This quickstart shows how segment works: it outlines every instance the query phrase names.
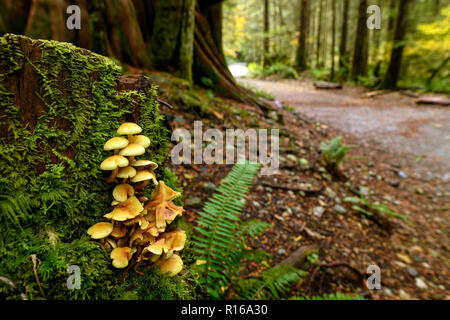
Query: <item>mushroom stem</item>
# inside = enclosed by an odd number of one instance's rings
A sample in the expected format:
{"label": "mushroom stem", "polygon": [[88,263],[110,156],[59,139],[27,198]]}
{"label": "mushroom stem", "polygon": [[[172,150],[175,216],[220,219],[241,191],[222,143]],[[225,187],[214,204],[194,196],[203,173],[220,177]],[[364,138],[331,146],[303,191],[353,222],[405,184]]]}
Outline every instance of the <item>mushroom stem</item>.
{"label": "mushroom stem", "polygon": [[128,139],[128,140],[130,144],[133,143],[133,135],[129,134],[127,135]]}
{"label": "mushroom stem", "polygon": [[128,180],[128,178],[123,178],[122,180],[122,184],[126,184]]}
{"label": "mushroom stem", "polygon": [[108,178],[105,180],[109,183],[115,182],[114,181],[118,173],[119,169],[117,168],[113,170],[109,178]]}
{"label": "mushroom stem", "polygon": [[138,191],[142,189],[148,185],[149,181],[150,180],[146,180],[138,184],[134,187],[135,191]]}
{"label": "mushroom stem", "polygon": [[117,155],[118,154],[120,150],[118,149],[114,149],[114,155]]}

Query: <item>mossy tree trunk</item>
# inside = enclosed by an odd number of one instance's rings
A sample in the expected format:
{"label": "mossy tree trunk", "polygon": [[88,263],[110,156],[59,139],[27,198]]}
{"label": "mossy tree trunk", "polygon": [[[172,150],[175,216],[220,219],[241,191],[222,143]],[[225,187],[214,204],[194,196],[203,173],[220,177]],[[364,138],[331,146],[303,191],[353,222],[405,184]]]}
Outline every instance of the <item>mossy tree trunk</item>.
{"label": "mossy tree trunk", "polygon": [[[20,1],[0,0],[0,33],[11,33],[24,34],[33,38],[63,41],[72,43],[100,54],[111,56],[133,67],[170,72],[180,77],[203,86],[210,84],[212,89],[221,94],[241,101],[264,106],[255,95],[240,87],[228,70],[222,50],[222,0],[152,0],[100,0],[96,1],[80,0],[26,0]],[[69,16],[66,12],[68,5],[78,5],[81,10],[81,30],[69,30],[66,26],[66,21]]]}

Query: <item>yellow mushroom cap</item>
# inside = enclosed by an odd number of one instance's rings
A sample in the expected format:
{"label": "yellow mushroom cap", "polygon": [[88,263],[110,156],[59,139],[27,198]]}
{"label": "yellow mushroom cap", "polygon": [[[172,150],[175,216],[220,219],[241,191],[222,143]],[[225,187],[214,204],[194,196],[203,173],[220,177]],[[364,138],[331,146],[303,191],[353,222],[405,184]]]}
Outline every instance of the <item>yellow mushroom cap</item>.
{"label": "yellow mushroom cap", "polygon": [[129,143],[129,142],[126,138],[120,137],[113,137],[106,142],[104,146],[104,150],[108,151],[111,150],[121,149],[126,147]]}
{"label": "yellow mushroom cap", "polygon": [[162,274],[169,273],[168,276],[173,276],[177,274],[182,270],[183,266],[183,262],[181,258],[181,257],[176,254],[173,254],[165,260],[161,261],[158,265]]}
{"label": "yellow mushroom cap", "polygon": [[129,197],[134,195],[134,189],[131,185],[127,184],[120,184],[116,186],[113,191],[113,196],[116,201],[121,202],[126,201],[128,198]]}
{"label": "yellow mushroom cap", "polygon": [[134,144],[138,144],[144,147],[145,148],[149,147],[151,142],[149,138],[143,135],[136,135],[138,136],[134,136],[132,141]]}
{"label": "yellow mushroom cap", "polygon": [[117,221],[123,221],[134,218],[140,214],[144,209],[142,205],[139,201],[135,196],[132,196],[125,201],[118,204],[114,207],[113,211],[105,215],[103,217]]}
{"label": "yellow mushroom cap", "polygon": [[136,167],[143,167],[141,168],[149,167],[149,170],[153,170],[157,168],[158,166],[158,164],[152,161],[148,160],[135,160],[131,162],[131,166]]}
{"label": "yellow mushroom cap", "polygon": [[120,155],[113,155],[104,160],[101,164],[100,167],[101,170],[114,170],[118,168],[119,167],[124,167],[128,166],[129,162],[128,159]]}
{"label": "yellow mushroom cap", "polygon": [[165,233],[161,236],[161,237],[165,239],[165,247],[167,250],[164,251],[173,250],[178,251],[183,249],[185,244],[186,238],[186,234],[184,230],[178,229],[173,231]]}
{"label": "yellow mushroom cap", "polygon": [[130,166],[125,167],[121,168],[120,168],[118,173],[117,176],[119,178],[130,178],[135,176],[136,174],[136,169]]}
{"label": "yellow mushroom cap", "polygon": [[152,199],[146,206],[148,209],[153,208],[159,205],[164,202],[170,201],[180,196],[182,194],[181,193],[174,190],[167,186],[164,182],[165,181],[159,181],[158,185],[156,189],[152,195]]}
{"label": "yellow mushroom cap", "polygon": [[131,182],[140,182],[148,180],[152,180],[156,183],[157,182],[156,177],[153,171],[145,170],[141,170],[137,172],[135,176],[130,179]]}
{"label": "yellow mushroom cap", "polygon": [[125,122],[118,128],[117,133],[120,135],[129,135],[138,134],[142,132],[142,128],[138,125],[135,123],[129,122]]}
{"label": "yellow mushroom cap", "polygon": [[107,237],[113,230],[113,224],[112,224],[108,222],[100,222],[90,227],[87,231],[88,234],[94,239],[101,239]]}
{"label": "yellow mushroom cap", "polygon": [[132,143],[133,144],[130,144],[119,152],[119,155],[124,156],[137,156],[141,155],[145,153],[145,148],[142,146],[141,145]]}
{"label": "yellow mushroom cap", "polygon": [[110,258],[114,260],[113,261],[112,263],[115,268],[124,268],[128,266],[129,259],[131,258],[132,254],[132,249],[128,247],[116,247],[111,251]]}
{"label": "yellow mushroom cap", "polygon": [[161,255],[163,251],[163,248],[165,240],[164,239],[160,239],[158,240],[152,244],[144,248],[144,250],[146,250],[152,253],[157,255]]}

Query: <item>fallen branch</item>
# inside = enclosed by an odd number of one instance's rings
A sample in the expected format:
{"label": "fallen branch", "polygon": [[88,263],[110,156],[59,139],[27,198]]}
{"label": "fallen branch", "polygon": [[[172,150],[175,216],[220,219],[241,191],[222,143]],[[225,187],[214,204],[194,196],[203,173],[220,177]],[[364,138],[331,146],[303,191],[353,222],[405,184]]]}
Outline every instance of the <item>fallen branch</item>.
{"label": "fallen branch", "polygon": [[318,245],[313,244],[315,245],[303,246],[301,247],[295,251],[290,255],[278,264],[277,266],[281,266],[288,265],[292,266],[296,268],[301,268],[305,261],[307,257],[313,253],[318,252],[321,247]]}
{"label": "fallen branch", "polygon": [[35,277],[36,280],[41,293],[44,299],[48,299],[47,298],[43,290],[40,282],[38,277],[37,270],[36,256],[37,255],[33,254],[30,256],[33,264],[33,270]]}

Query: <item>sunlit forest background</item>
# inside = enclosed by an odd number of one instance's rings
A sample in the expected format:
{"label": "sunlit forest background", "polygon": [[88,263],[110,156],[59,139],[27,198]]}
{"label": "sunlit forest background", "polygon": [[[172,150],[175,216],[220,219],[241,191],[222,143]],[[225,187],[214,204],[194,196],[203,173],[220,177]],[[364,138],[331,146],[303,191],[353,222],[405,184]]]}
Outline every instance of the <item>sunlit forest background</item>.
{"label": "sunlit forest background", "polygon": [[[367,86],[378,86],[388,71],[392,47],[404,47],[399,73],[398,87],[448,92],[450,85],[450,69],[448,65],[450,57],[450,5],[448,1],[430,0],[414,0],[406,8],[400,9],[400,1],[392,0],[364,1],[302,0],[264,0],[264,6],[260,0],[230,0],[224,2],[223,42],[225,54],[229,63],[237,62],[247,62],[251,76],[270,76],[275,74],[287,78],[308,77],[324,80],[345,81],[356,81]],[[378,5],[381,9],[381,29],[370,29],[366,27],[366,20],[369,15],[366,10],[369,5]],[[405,19],[405,30],[403,39],[394,40],[396,27],[398,19]],[[302,36],[305,41],[302,49]],[[364,19],[359,19],[362,13]]]}

